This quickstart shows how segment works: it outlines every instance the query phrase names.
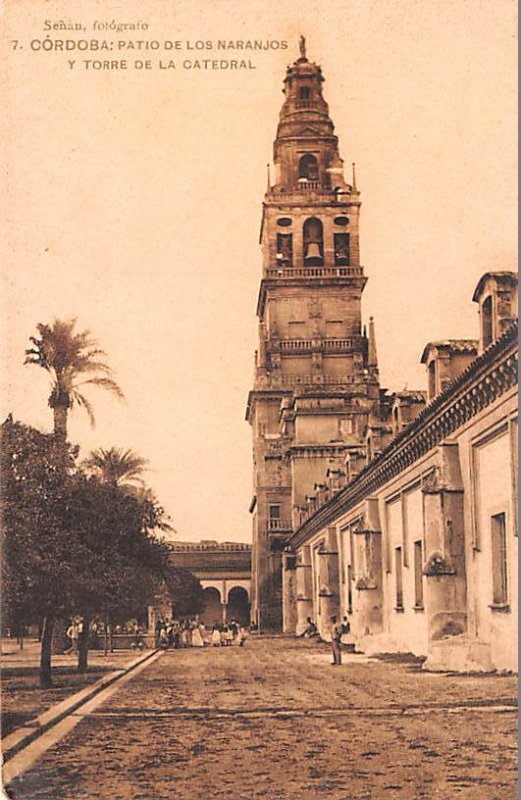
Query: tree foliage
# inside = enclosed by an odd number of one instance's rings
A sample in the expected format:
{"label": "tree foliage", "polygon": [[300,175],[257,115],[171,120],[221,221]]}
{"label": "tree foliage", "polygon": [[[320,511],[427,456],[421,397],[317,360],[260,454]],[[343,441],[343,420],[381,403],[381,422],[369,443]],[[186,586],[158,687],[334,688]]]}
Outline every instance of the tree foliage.
{"label": "tree foliage", "polygon": [[3,491],[2,500],[2,569],[4,610],[15,619],[29,621],[44,616],[50,619],[77,614],[90,618],[95,615],[124,617],[138,615],[165,584],[175,602],[186,613],[196,613],[201,606],[202,590],[195,576],[172,566],[168,545],[154,536],[154,531],[165,528],[164,510],[146,493],[136,493],[82,472],[75,467],[76,451],[67,446],[65,462],[63,447],[57,445],[55,438],[13,420],[10,416],[1,426]]}
{"label": "tree foliage", "polygon": [[73,597],[73,562],[82,555],[77,551],[80,544],[63,525],[63,509],[68,503],[68,479],[74,464],[74,454],[71,448],[67,450],[67,470],[63,470],[63,451],[57,452],[54,439],[28,426],[16,423],[10,417],[1,425],[2,519],[2,567],[3,605],[8,614],[22,615],[29,619],[44,615],[50,611],[64,612],[70,607]]}
{"label": "tree foliage", "polygon": [[75,404],[84,408],[88,415],[93,426],[95,421],[92,405],[85,393],[85,387],[96,386],[109,391],[122,399],[124,394],[112,376],[112,371],[105,361],[106,354],[91,335],[89,331],[75,332],[76,320],[55,320],[52,325],[40,323],[36,326],[40,337],[29,337],[32,345],[25,353],[25,363],[38,365],[49,373],[51,380],[51,391],[48,401],[50,408],[71,409]]}
{"label": "tree foliage", "polygon": [[110,485],[128,488],[136,486],[143,487],[143,474],[148,462],[130,449],[124,450],[120,448],[113,447],[109,449],[100,448],[94,451],[90,455],[83,463],[83,467],[88,472],[100,478],[101,481]]}
{"label": "tree foliage", "polygon": [[[169,558],[167,567],[164,573],[164,582],[169,595],[174,605],[174,609],[176,617],[192,616],[201,612],[204,604],[202,587],[198,579],[189,570],[182,568],[173,566]],[[166,544],[166,552],[171,552]]]}

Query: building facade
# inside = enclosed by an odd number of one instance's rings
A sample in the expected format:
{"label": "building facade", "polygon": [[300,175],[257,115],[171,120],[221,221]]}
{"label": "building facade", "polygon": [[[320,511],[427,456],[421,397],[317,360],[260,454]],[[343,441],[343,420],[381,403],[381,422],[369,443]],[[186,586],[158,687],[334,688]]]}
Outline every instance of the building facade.
{"label": "building facade", "polygon": [[379,387],[373,322],[367,331],[362,327],[361,298],[366,280],[360,260],[359,235],[360,198],[354,173],[349,184],[345,181],[339,147],[322,89],[324,79],[320,67],[308,60],[302,38],[299,58],[288,68],[284,81],[284,99],[274,145],[275,179],[269,182],[263,205],[260,241],[264,262],[257,307],[259,323],[259,345],[255,357],[254,385],[248,399],[246,416],[253,433],[254,491],[250,510],[253,516],[252,585],[252,616],[261,630],[282,630],[282,555],[293,531],[298,528],[304,515],[317,503],[317,494],[326,489],[322,482],[326,473],[341,481],[346,459],[359,460],[369,417],[375,411],[375,432],[378,424]]}
{"label": "building facade", "polygon": [[357,647],[364,652],[410,652],[426,657],[426,667],[443,670],[517,670],[517,277],[511,272],[484,274],[473,297],[480,314],[480,341],[448,340],[428,344],[423,354],[429,386],[427,406],[402,428],[394,413],[403,401],[399,396],[387,409],[391,440],[376,457],[366,448],[365,465],[343,488],[333,487],[330,496],[293,534],[284,553],[284,600],[287,629],[300,633],[310,615],[326,639],[330,614],[348,615]]}
{"label": "building facade", "polygon": [[255,377],[246,412],[253,434],[254,493],[250,508],[253,518],[251,615],[261,629],[300,633],[311,616],[326,639],[331,614],[348,615],[358,648],[367,651],[409,651],[426,657],[427,666],[442,669],[516,669],[517,597],[517,327],[517,278],[512,272],[488,272],[478,283],[473,299],[479,306],[480,338],[430,342],[423,351],[427,389],[388,393],[380,388],[373,319],[362,325],[361,299],[366,280],[360,257],[359,227],[360,197],[354,173],[347,184],[332,121],[322,93],[323,76],[320,67],[308,60],[302,38],[299,57],[286,71],[282,106],[274,147],[275,176],[264,197],[260,241],[264,260],[258,301],[259,345],[255,357]]}
{"label": "building facade", "polygon": [[180,542],[170,543],[172,564],[177,567],[186,569],[198,578],[203,588],[204,607],[200,617],[206,626],[210,626],[215,622],[224,623],[233,620],[245,625],[250,624],[251,564],[251,544],[204,540],[196,543]]}

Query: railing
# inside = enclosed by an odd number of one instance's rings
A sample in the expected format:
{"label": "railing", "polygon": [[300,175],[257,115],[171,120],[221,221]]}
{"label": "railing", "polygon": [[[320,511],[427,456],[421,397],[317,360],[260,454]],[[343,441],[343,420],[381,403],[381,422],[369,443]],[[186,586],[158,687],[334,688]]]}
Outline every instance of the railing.
{"label": "railing", "polygon": [[355,382],[355,376],[348,376],[324,375],[320,374],[314,375],[310,374],[306,375],[276,375],[271,374],[267,379],[269,384],[275,386],[288,386],[307,385],[311,386],[316,385],[337,385],[350,384]]}
{"label": "railing", "polygon": [[295,188],[284,190],[272,186],[268,192],[270,199],[283,203],[301,203],[303,193],[310,191],[316,192],[316,200],[325,202],[329,204],[334,203],[344,207],[346,203],[345,195],[341,196],[329,187],[321,186],[319,182],[308,182],[301,188]]}
{"label": "railing", "polygon": [[311,277],[316,278],[355,277],[363,277],[363,267],[346,267],[326,268],[320,267],[298,268],[281,268],[266,270],[266,277],[273,278],[294,279]]}
{"label": "railing", "polygon": [[268,531],[282,532],[291,531],[292,527],[291,521],[282,519],[268,518]]}
{"label": "railing", "polygon": [[323,342],[324,349],[330,351],[338,351],[351,350],[353,347],[353,339],[324,339]]}
{"label": "railing", "polygon": [[283,352],[295,352],[308,351],[312,349],[313,344],[312,340],[303,340],[282,340],[279,342],[280,350]]}
{"label": "railing", "polygon": [[318,350],[323,349],[329,352],[345,352],[353,349],[353,339],[333,339],[320,339],[316,340],[308,339],[302,339],[280,340],[277,345],[281,352],[288,352],[292,353],[299,352],[308,352],[315,348]]}
{"label": "railing", "polygon": [[305,101],[296,101],[294,106],[298,109],[312,108],[312,102],[309,100]]}
{"label": "railing", "polygon": [[314,191],[322,189],[322,185],[320,181],[308,180],[298,180],[298,186],[300,190],[307,191],[313,190]]}

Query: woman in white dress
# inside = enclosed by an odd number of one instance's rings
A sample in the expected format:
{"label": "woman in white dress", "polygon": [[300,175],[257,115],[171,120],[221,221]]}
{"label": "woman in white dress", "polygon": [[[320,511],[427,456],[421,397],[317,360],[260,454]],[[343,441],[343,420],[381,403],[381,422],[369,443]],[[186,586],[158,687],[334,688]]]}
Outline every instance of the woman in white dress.
{"label": "woman in white dress", "polygon": [[206,646],[208,644],[207,637],[206,628],[203,622],[199,622],[199,629],[203,643],[203,646]]}
{"label": "woman in white dress", "polygon": [[197,625],[192,629],[192,647],[204,647],[204,639],[201,633],[201,626]]}
{"label": "woman in white dress", "polygon": [[214,625],[212,632],[211,641],[213,646],[220,646],[221,644],[221,633],[218,625]]}

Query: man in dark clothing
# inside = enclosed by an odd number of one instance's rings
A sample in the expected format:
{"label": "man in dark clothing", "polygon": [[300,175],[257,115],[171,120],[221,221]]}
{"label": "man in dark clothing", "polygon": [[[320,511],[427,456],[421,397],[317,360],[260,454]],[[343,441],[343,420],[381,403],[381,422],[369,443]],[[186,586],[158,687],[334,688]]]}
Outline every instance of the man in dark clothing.
{"label": "man in dark clothing", "polygon": [[333,660],[332,665],[341,665],[342,661],[341,652],[341,647],[342,625],[339,624],[335,615],[330,617],[331,625],[330,631],[331,635],[331,639]]}

